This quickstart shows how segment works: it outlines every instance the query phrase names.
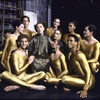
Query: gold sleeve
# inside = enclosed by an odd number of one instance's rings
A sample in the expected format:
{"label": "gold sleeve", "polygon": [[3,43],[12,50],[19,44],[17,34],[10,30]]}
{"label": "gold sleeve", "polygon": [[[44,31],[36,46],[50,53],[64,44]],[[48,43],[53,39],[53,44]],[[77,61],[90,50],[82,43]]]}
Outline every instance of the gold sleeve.
{"label": "gold sleeve", "polygon": [[89,63],[93,62],[97,62],[99,58],[99,51],[100,45],[99,47],[99,42],[97,42],[94,49],[93,58],[89,59],[88,62]]}
{"label": "gold sleeve", "polygon": [[46,36],[47,34],[50,38],[52,34],[53,34],[50,29],[51,28],[46,28]]}
{"label": "gold sleeve", "polygon": [[54,77],[56,77],[50,65],[49,70],[50,74]]}
{"label": "gold sleeve", "polygon": [[68,34],[64,34],[63,37],[64,42],[67,44]]}
{"label": "gold sleeve", "polygon": [[32,37],[37,34],[33,31],[31,31],[32,35]]}
{"label": "gold sleeve", "polygon": [[85,84],[83,88],[83,89],[88,90],[88,86],[90,79],[90,74],[91,74],[88,62],[87,61],[86,56],[83,54],[78,54],[77,59],[79,62],[86,76],[85,79]]}
{"label": "gold sleeve", "polygon": [[6,38],[4,48],[3,53],[2,51],[1,63],[3,63],[4,59],[8,46],[9,42],[9,38]]}
{"label": "gold sleeve", "polygon": [[15,70],[17,76],[18,75],[19,75],[26,70],[26,69],[29,65],[28,61],[24,66],[23,65],[20,69],[19,65],[18,60],[19,62],[19,58],[17,54],[13,53],[12,56],[13,66]]}
{"label": "gold sleeve", "polygon": [[65,75],[68,74],[68,70],[66,62],[65,57],[64,55],[61,55],[61,60],[60,58],[61,61],[63,72],[57,77],[60,78]]}

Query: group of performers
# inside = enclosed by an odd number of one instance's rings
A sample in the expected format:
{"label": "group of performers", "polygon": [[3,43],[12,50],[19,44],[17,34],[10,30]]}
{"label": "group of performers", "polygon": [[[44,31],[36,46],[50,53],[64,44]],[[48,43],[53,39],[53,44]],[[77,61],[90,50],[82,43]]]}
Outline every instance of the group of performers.
{"label": "group of performers", "polygon": [[54,88],[58,88],[60,84],[65,91],[71,91],[72,87],[81,89],[76,94],[80,93],[80,97],[83,98],[87,97],[87,93],[88,89],[92,89],[94,87],[95,83],[95,75],[99,70],[100,64],[99,66],[100,44],[98,40],[94,38],[93,34],[95,33],[96,29],[95,25],[89,25],[85,26],[83,33],[84,37],[82,37],[79,34],[75,33],[76,25],[76,21],[71,21],[68,23],[68,27],[69,33],[63,35],[60,29],[59,28],[60,24],[60,20],[59,18],[55,18],[53,22],[53,27],[50,27],[46,28],[44,24],[40,22],[35,25],[35,28],[36,32],[30,31],[28,27],[30,20],[28,16],[23,16],[20,21],[15,21],[13,24],[15,31],[13,34],[7,33],[5,36],[5,44],[3,50],[4,51],[0,51],[1,57],[1,64],[4,69],[0,74],[0,80],[4,79],[12,84],[13,85],[7,86],[4,89],[6,92],[18,89],[24,86],[25,87],[36,90],[45,90],[46,88],[47,87],[42,84],[38,85],[34,84],[40,80],[42,80],[47,83],[54,84]]}

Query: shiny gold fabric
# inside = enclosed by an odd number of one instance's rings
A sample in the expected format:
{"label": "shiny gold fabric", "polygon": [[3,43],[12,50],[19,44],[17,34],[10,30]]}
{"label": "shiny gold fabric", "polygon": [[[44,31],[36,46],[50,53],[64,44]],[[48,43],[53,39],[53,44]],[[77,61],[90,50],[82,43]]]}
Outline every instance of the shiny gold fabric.
{"label": "shiny gold fabric", "polygon": [[[66,57],[66,60],[68,63],[67,63],[69,67],[69,62],[69,61],[71,54],[71,53],[67,45],[67,41],[68,37],[69,34],[65,34],[63,37],[63,39],[66,44],[65,48],[64,49],[64,53]],[[75,34],[78,38],[79,39],[78,44],[78,50],[80,48],[80,44],[81,36],[79,34],[75,33],[74,36]]]}
{"label": "shiny gold fabric", "polygon": [[99,54],[100,56],[99,51],[99,47],[100,49],[99,42],[94,43],[91,45],[86,45],[83,41],[82,39],[80,42],[80,50],[85,54],[89,64],[90,64],[91,69],[94,73],[95,71],[96,73],[97,67],[99,64],[98,60],[99,58]]}
{"label": "shiny gold fabric", "polygon": [[[27,29],[27,30],[25,29],[25,32],[22,33],[25,34],[29,36],[29,41],[32,39],[32,37],[37,34],[34,31],[31,31]],[[27,31],[27,32],[26,32]]]}
{"label": "shiny gold fabric", "polygon": [[53,33],[49,27],[47,28],[46,29],[46,36],[47,34],[50,38],[53,34]]}
{"label": "shiny gold fabric", "polygon": [[61,79],[64,75],[68,74],[68,72],[67,65],[65,60],[65,56],[63,54],[61,55],[55,60],[51,60],[52,65],[53,66],[49,67],[49,72],[46,73],[46,81],[50,83],[57,84]]}
{"label": "shiny gold fabric", "polygon": [[61,81],[68,86],[74,86],[72,87],[82,88],[86,90],[87,90],[93,87],[95,83],[95,79],[91,72],[90,67],[89,69],[89,65],[85,56],[80,50],[76,55],[72,56],[71,57],[71,67],[72,65],[76,73],[75,75],[65,75],[64,78],[63,76]]}
{"label": "shiny gold fabric", "polygon": [[11,83],[16,84],[23,86],[29,87],[32,88],[30,87],[34,84],[31,84],[45,77],[45,73],[41,71],[42,72],[39,72],[31,74],[27,74],[26,72],[27,70],[26,69],[28,68],[29,64],[27,61],[28,60],[28,56],[27,55],[23,56],[20,55],[14,52],[14,54],[13,52],[11,59],[12,57],[12,64],[11,69],[12,67],[12,72],[10,73],[6,71],[5,70],[2,74],[2,78],[6,79],[7,80]]}
{"label": "shiny gold fabric", "polygon": [[2,55],[2,51],[0,51],[0,59]]}
{"label": "shiny gold fabric", "polygon": [[6,38],[5,43],[4,49],[2,55],[1,59],[1,63],[4,63],[6,67],[6,70],[10,72],[11,72],[10,66],[9,63],[10,56],[12,51],[17,49],[17,45],[16,41],[17,39],[11,36],[12,37]]}

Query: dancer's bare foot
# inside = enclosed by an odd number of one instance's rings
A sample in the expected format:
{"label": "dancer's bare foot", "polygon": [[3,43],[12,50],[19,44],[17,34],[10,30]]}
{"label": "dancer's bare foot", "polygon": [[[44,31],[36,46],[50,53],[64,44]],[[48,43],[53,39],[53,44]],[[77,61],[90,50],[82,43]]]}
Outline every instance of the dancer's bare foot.
{"label": "dancer's bare foot", "polygon": [[6,91],[6,92],[18,89],[21,87],[14,85],[11,86],[8,86],[3,89]]}
{"label": "dancer's bare foot", "polygon": [[63,90],[66,91],[71,91],[71,89],[63,87]]}
{"label": "dancer's bare foot", "polygon": [[30,88],[36,90],[45,90],[47,88],[45,86],[41,85],[34,85]]}

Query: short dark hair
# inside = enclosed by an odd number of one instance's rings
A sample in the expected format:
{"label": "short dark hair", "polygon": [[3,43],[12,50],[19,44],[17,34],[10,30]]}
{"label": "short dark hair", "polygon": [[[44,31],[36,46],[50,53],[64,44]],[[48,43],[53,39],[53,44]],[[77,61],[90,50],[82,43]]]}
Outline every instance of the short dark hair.
{"label": "short dark hair", "polygon": [[44,28],[46,28],[46,24],[42,22],[38,22],[35,26],[34,24],[34,27],[37,33],[37,26],[38,24],[42,24]]}
{"label": "short dark hair", "polygon": [[12,23],[12,28],[13,26],[14,30],[16,30],[16,26],[18,26],[18,27],[22,24],[24,24],[20,21],[16,20]]}
{"label": "short dark hair", "polygon": [[25,34],[20,34],[18,37],[17,42],[21,41],[21,39],[26,38],[29,42],[29,36]]}
{"label": "short dark hair", "polygon": [[89,28],[87,29],[91,32],[93,32],[93,35],[95,33],[97,28],[96,27],[96,26],[92,24],[90,25],[85,26]]}
{"label": "short dark hair", "polygon": [[70,21],[69,23],[73,23],[76,28],[77,26],[77,21],[73,20],[74,21]]}
{"label": "short dark hair", "polygon": [[22,16],[21,18],[21,22],[23,22],[23,19],[26,18],[27,18],[30,23],[30,18],[27,16]]}
{"label": "short dark hair", "polygon": [[73,37],[74,38],[77,43],[78,41],[79,40],[77,36],[73,34],[69,34],[68,37]]}

